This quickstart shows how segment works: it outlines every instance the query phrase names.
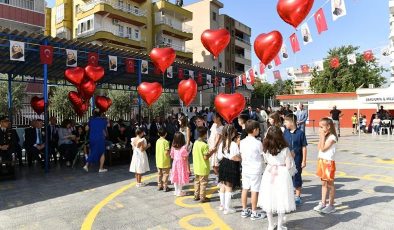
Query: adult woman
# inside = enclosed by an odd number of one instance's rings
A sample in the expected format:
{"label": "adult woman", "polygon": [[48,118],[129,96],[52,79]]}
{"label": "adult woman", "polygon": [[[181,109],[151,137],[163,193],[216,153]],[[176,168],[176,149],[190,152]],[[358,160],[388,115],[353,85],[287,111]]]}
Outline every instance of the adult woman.
{"label": "adult woman", "polygon": [[62,154],[66,162],[66,166],[71,166],[71,163],[75,157],[78,151],[78,148],[76,142],[76,136],[72,134],[71,127],[71,120],[67,119],[62,122],[61,129],[60,127],[58,131],[59,139],[58,143],[59,147],[59,150]]}
{"label": "adult woman", "polygon": [[105,160],[105,140],[107,124],[108,120],[104,117],[101,117],[100,111],[96,108],[93,112],[93,117],[91,117],[88,124],[89,130],[89,142],[90,152],[87,161],[86,165],[83,167],[85,171],[88,171],[89,164],[94,163],[100,162],[99,173],[107,172],[107,169],[103,168]]}

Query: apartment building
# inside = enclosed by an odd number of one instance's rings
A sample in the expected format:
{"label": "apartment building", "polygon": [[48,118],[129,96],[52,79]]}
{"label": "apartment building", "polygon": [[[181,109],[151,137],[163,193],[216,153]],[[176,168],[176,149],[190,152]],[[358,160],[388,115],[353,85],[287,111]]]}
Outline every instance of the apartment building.
{"label": "apartment building", "polygon": [[149,0],[57,0],[54,8],[46,10],[47,17],[50,21],[46,31],[47,35],[69,39],[77,39],[95,44],[117,48],[137,50],[144,52],[149,52],[153,47],[166,46],[170,46],[177,50],[178,59],[185,61],[192,62],[192,51],[185,46],[185,41],[193,38],[191,31],[191,27],[186,26],[186,22],[192,19],[193,14],[181,7],[167,1],[161,0],[153,2]]}
{"label": "apartment building", "polygon": [[389,5],[390,15],[389,19],[390,25],[390,33],[389,37],[390,41],[390,47],[389,51],[391,59],[390,68],[391,66],[391,76],[394,76],[394,57],[393,59],[394,51],[394,0],[389,0]]}
{"label": "apartment building", "polygon": [[25,31],[29,33],[44,33],[45,27],[45,0],[0,0],[0,27],[3,28],[15,29],[21,31]]}
{"label": "apartment building", "polygon": [[300,70],[302,69],[295,69],[294,72],[294,76],[296,76],[292,79],[294,84],[294,94],[312,94],[313,92],[310,87],[310,82],[313,77],[312,74],[312,70],[304,71]]}

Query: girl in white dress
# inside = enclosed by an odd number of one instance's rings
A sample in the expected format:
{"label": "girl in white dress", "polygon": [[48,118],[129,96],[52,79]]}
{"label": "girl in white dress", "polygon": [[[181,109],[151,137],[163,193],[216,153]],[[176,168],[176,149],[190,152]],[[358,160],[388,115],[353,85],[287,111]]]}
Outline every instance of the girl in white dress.
{"label": "girl in white dress", "polygon": [[213,151],[214,152],[211,158],[210,159],[210,164],[212,167],[214,171],[215,175],[218,175],[219,168],[219,164],[217,156],[217,152],[219,145],[221,141],[223,129],[223,120],[221,116],[217,113],[214,113],[213,122],[214,120],[214,122],[210,130],[209,138],[208,139],[208,143],[209,149]]}
{"label": "girl in white dress", "polygon": [[268,229],[274,229],[275,227],[273,223],[273,212],[278,214],[278,229],[288,229],[283,227],[285,214],[296,209],[292,178],[289,172],[291,168],[291,163],[292,157],[287,143],[283,137],[283,134],[279,126],[271,126],[268,130],[263,143],[264,158],[267,163],[267,166],[263,175],[259,193],[258,204],[267,214],[269,225]]}
{"label": "girl in white dress", "polygon": [[145,185],[145,184],[141,182],[142,176],[142,174],[150,170],[148,159],[146,151],[150,146],[144,137],[144,132],[142,129],[138,128],[136,130],[136,137],[131,139],[131,143],[133,150],[133,154],[131,162],[129,171],[135,173],[135,175],[137,182],[137,187],[141,187]]}

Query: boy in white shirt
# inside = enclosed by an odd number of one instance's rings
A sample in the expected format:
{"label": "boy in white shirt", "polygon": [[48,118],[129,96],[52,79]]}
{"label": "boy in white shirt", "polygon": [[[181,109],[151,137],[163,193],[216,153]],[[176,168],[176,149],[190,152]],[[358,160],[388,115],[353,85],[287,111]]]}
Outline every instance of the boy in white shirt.
{"label": "boy in white shirt", "polygon": [[[242,162],[242,205],[243,209],[241,213],[241,218],[246,218],[250,216],[251,220],[256,220],[264,218],[266,216],[262,213],[257,213],[257,202],[259,189],[263,171],[262,162],[263,147],[261,142],[255,138],[259,135],[259,122],[252,120],[248,120],[245,126],[245,130],[249,135],[240,142],[240,150]],[[249,189],[251,192],[251,200],[252,210],[247,208],[247,198]]]}

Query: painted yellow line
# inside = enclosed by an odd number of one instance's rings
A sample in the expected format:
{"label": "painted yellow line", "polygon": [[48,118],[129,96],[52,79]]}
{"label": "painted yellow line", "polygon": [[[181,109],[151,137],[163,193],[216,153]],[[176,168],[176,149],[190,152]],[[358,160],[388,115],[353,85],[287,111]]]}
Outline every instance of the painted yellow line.
{"label": "painted yellow line", "polygon": [[393,159],[387,160],[380,159],[376,161],[377,163],[386,164],[393,164],[394,166],[394,157]]}
{"label": "painted yellow line", "polygon": [[[131,183],[125,186],[124,186],[112,193],[101,201],[92,209],[90,211],[84,220],[84,221],[81,227],[81,230],[91,230],[94,221],[101,210],[106,205],[115,198],[127,190],[135,186],[136,185],[136,181],[135,181]],[[158,175],[154,174],[152,175],[142,177],[142,181],[150,180]]]}
{"label": "painted yellow line", "polygon": [[[376,168],[389,169],[394,170],[394,167],[384,166],[374,165],[358,163],[344,162],[335,162],[336,165],[340,164],[344,165],[359,166],[363,167]],[[392,163],[386,161],[386,163],[383,162],[385,161],[381,161],[377,162],[377,163],[390,164]],[[307,163],[313,164],[317,164],[316,161],[307,161]]]}

